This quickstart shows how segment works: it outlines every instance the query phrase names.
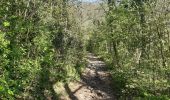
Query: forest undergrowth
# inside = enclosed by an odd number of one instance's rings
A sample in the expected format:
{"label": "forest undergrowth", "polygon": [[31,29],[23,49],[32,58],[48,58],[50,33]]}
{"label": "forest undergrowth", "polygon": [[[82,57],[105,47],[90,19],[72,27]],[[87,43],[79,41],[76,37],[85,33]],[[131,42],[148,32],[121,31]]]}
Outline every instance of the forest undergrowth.
{"label": "forest undergrowth", "polygon": [[[86,52],[89,51],[101,57],[105,61],[112,76],[113,88],[116,92],[116,96],[123,100],[127,99],[134,100],[142,99],[151,100],[170,100],[170,27],[169,23],[170,15],[170,0],[109,0],[101,2],[100,8],[102,8],[103,13],[99,14],[104,16],[99,20],[96,17],[92,18],[93,27],[89,23],[85,23],[91,28],[83,28],[83,17],[85,13],[82,7],[83,3],[78,0],[0,0],[0,99],[5,100],[17,100],[21,99],[36,100],[57,100],[58,96],[54,89],[53,85],[57,82],[69,83],[72,79],[78,79],[82,71],[86,65]],[[89,7],[94,7],[95,3],[94,3]],[[87,14],[86,16],[91,16]]]}
{"label": "forest undergrowth", "polygon": [[163,0],[122,0],[121,2],[117,2],[113,0],[109,0],[108,3],[109,10],[106,14],[105,20],[95,25],[98,27],[92,32],[91,37],[89,41],[88,50],[96,54],[101,56],[103,60],[107,63],[112,74],[113,82],[115,84],[114,88],[117,92],[117,96],[119,96],[122,100],[126,99],[135,100],[139,100],[143,99],[150,100],[169,100],[170,98],[170,54],[170,49],[169,16],[170,18],[169,11],[169,6],[170,2],[167,0],[161,1]]}

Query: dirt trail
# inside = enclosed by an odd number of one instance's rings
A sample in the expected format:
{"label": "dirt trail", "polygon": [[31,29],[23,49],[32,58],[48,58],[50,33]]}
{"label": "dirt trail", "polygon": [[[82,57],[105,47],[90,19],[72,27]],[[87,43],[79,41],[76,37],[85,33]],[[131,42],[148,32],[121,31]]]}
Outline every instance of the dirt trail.
{"label": "dirt trail", "polygon": [[84,71],[81,77],[81,80],[79,81],[73,82],[69,84],[64,85],[64,87],[68,95],[68,98],[61,98],[61,100],[115,100],[114,94],[113,93],[113,89],[111,89],[111,85],[109,72],[107,72],[107,69],[104,62],[100,61],[99,58],[90,53],[88,55],[88,65]]}

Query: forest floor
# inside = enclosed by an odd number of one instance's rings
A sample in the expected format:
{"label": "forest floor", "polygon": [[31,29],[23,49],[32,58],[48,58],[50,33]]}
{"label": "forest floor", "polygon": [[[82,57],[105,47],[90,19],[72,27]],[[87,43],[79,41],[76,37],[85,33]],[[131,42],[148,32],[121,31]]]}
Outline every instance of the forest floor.
{"label": "forest floor", "polygon": [[[57,91],[60,92],[61,96],[60,95],[60,100],[115,100],[114,92],[111,86],[111,77],[104,62],[99,59],[99,57],[97,57],[94,55],[90,53],[89,53],[87,58],[88,60],[88,65],[83,72],[81,76],[81,77],[80,81],[75,81],[68,84],[66,84],[62,87],[64,88],[59,90],[61,91]],[[62,95],[64,94],[64,92],[68,95]],[[62,92],[63,94],[61,94]]]}

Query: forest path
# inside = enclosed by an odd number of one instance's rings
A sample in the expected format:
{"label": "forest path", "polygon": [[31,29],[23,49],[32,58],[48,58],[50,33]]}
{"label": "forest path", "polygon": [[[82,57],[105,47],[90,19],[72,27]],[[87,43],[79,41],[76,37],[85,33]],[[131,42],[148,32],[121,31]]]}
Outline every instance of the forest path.
{"label": "forest path", "polygon": [[68,84],[64,85],[64,87],[68,95],[68,97],[60,98],[62,100],[115,100],[113,89],[111,87],[111,77],[104,62],[99,60],[99,58],[90,53],[89,52],[87,59],[88,57],[88,65],[85,69],[81,76],[81,80],[79,81],[72,82]]}

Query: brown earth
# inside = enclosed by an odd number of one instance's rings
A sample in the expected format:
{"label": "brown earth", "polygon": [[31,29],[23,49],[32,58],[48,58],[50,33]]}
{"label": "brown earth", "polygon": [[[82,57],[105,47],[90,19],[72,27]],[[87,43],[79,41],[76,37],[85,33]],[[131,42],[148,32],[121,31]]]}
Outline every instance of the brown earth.
{"label": "brown earth", "polygon": [[68,84],[63,85],[63,92],[61,89],[60,93],[64,93],[64,91],[66,92],[67,96],[66,95],[62,95],[60,96],[60,100],[116,100],[115,98],[113,89],[111,87],[111,78],[109,72],[107,70],[106,66],[104,62],[99,60],[99,58],[90,53],[88,55],[88,65],[85,69],[82,75],[81,76],[81,80],[79,81],[75,81]]}

